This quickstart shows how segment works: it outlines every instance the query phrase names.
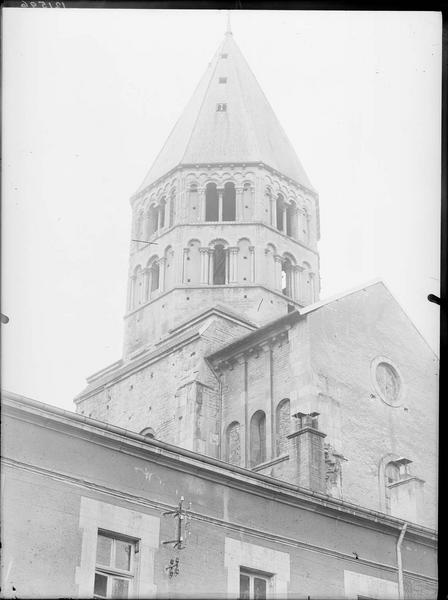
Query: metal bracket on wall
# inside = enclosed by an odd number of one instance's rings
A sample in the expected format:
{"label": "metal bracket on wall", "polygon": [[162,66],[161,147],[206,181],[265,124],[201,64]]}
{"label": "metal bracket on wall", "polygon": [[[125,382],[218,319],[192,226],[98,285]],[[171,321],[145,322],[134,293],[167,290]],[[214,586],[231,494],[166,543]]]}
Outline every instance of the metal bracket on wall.
{"label": "metal bracket on wall", "polygon": [[[165,545],[172,544],[174,549],[181,550],[186,547],[186,538],[190,533],[190,526],[191,518],[184,506],[184,497],[182,496],[176,509],[171,511],[167,511],[162,514],[162,516],[168,516],[170,515],[177,519],[176,534],[176,539],[164,541],[161,543]],[[191,501],[189,504],[189,509],[191,509]]]}

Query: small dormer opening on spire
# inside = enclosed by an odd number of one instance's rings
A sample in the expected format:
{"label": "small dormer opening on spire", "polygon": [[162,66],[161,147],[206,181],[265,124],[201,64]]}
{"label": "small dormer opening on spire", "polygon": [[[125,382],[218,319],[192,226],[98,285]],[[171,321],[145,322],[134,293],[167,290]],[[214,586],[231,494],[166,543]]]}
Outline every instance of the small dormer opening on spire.
{"label": "small dormer opening on spire", "polygon": [[227,104],[225,103],[218,103],[216,109],[217,112],[226,112],[227,110]]}
{"label": "small dormer opening on spire", "polygon": [[219,80],[218,80],[220,84],[226,84],[227,82],[227,77],[219,77]]}
{"label": "small dormer opening on spire", "polygon": [[228,53],[221,53],[221,55],[220,55],[222,59],[227,59],[228,57]]}

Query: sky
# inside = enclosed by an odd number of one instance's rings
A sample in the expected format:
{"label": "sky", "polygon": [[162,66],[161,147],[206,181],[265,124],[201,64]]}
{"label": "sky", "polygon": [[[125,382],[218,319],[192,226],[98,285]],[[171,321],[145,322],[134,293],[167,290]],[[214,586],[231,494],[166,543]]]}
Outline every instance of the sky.
{"label": "sky", "polygon": [[[137,190],[223,38],[228,11],[202,10],[5,9],[3,16],[2,310],[11,320],[2,327],[2,388],[73,411],[72,398],[85,387],[85,377],[121,358],[131,218],[129,198]],[[438,354],[439,308],[426,300],[429,293],[439,294],[441,94],[441,14],[428,12],[231,11],[233,35],[289,137],[319,197],[321,225],[321,298],[326,298],[381,277],[433,350]]]}

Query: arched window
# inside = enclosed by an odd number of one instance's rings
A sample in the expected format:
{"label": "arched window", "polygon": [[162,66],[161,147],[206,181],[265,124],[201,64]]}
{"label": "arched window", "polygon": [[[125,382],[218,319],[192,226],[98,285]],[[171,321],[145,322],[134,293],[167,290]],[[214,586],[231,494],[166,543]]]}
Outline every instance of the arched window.
{"label": "arched window", "polygon": [[241,461],[241,453],[240,430],[240,426],[239,422],[235,421],[228,426],[226,433],[226,461],[232,464],[239,465]]}
{"label": "arched window", "polygon": [[213,285],[222,285],[226,283],[226,250],[222,244],[218,244],[214,246],[213,265]]}
{"label": "arched window", "polygon": [[282,293],[289,297],[293,297],[293,283],[292,285],[293,277],[293,269],[291,261],[289,258],[284,258],[282,264]]}
{"label": "arched window", "polygon": [[278,194],[276,201],[276,226],[279,231],[283,231],[284,229],[283,221],[284,217],[284,202],[282,194]]}
{"label": "arched window", "polygon": [[159,265],[157,261],[154,261],[151,267],[150,268],[150,292],[153,292],[159,289]]}
{"label": "arched window", "polygon": [[224,187],[223,197],[222,216],[222,221],[235,221],[236,217],[236,196],[235,187],[233,183],[227,182]]}
{"label": "arched window", "polygon": [[166,200],[164,196],[160,201],[159,206],[159,227],[160,229],[164,227],[165,225],[165,218]]}
{"label": "arched window", "polygon": [[290,432],[290,399],[283,399],[278,405],[276,411],[276,452],[278,456],[282,454],[286,453],[288,443],[287,436]]}
{"label": "arched window", "polygon": [[205,195],[206,201],[206,210],[205,221],[219,221],[219,198],[217,189],[216,184],[212,183],[208,183],[206,187]]}
{"label": "arched window", "polygon": [[389,462],[386,466],[384,471],[385,483],[385,504],[386,512],[389,513],[391,512],[391,493],[390,484],[397,482],[400,478],[400,472],[399,468],[395,462]]}
{"label": "arched window", "polygon": [[251,466],[255,466],[265,461],[266,459],[266,419],[265,414],[261,409],[260,411],[255,412],[250,421],[250,458]]}

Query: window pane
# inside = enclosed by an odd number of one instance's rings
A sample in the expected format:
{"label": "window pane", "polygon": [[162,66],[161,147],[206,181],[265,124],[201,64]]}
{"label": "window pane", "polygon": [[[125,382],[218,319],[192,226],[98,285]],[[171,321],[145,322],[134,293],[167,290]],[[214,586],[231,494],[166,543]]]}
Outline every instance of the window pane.
{"label": "window pane", "polygon": [[110,566],[111,558],[112,539],[98,534],[97,548],[97,552],[96,559],[97,563],[108,566]]}
{"label": "window pane", "polygon": [[250,587],[250,580],[249,576],[242,574],[240,574],[240,593],[239,598],[242,599],[249,599],[250,597],[249,593]]}
{"label": "window pane", "polygon": [[112,598],[128,598],[129,581],[125,579],[114,578],[112,588]]}
{"label": "window pane", "polygon": [[128,542],[118,540],[116,541],[115,560],[115,567],[119,569],[130,570],[130,566],[131,546]]}
{"label": "window pane", "polygon": [[96,596],[107,597],[107,576],[97,573],[95,573],[94,593]]}
{"label": "window pane", "polygon": [[256,577],[254,577],[254,598],[257,599],[266,599],[266,581],[267,580]]}

